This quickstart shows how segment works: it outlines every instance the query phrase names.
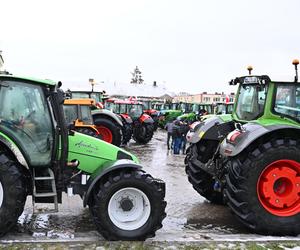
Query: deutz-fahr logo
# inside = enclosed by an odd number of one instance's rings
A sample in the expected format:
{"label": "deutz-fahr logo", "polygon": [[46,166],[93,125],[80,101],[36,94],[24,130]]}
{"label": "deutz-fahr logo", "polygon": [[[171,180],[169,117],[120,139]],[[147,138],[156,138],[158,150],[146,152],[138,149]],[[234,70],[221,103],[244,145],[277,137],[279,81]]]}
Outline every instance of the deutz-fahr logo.
{"label": "deutz-fahr logo", "polygon": [[84,141],[81,141],[77,143],[76,142],[75,147],[81,148],[85,148],[87,151],[92,153],[93,151],[97,151],[98,149],[99,148],[89,143],[85,143]]}

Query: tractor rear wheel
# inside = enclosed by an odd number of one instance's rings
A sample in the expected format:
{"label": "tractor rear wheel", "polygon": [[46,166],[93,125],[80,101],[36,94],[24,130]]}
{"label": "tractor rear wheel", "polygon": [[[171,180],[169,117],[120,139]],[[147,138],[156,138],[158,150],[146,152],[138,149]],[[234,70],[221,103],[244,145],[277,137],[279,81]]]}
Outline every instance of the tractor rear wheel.
{"label": "tractor rear wheel", "polygon": [[292,139],[277,138],[265,143],[255,146],[253,150],[246,151],[235,157],[228,162],[228,173],[226,177],[227,183],[225,193],[229,206],[241,222],[256,233],[272,235],[298,235],[300,232],[300,153],[299,155],[300,142]]}
{"label": "tractor rear wheel", "polygon": [[154,126],[153,124],[141,123],[139,122],[138,124],[134,126],[133,133],[133,139],[138,143],[145,144],[147,143],[152,139],[154,131]]}
{"label": "tractor rear wheel", "polygon": [[[199,145],[195,144],[194,144],[187,149],[186,154],[187,154],[184,162],[185,162],[185,170],[188,177],[189,182],[193,185],[193,187],[200,195],[204,197],[211,202],[217,204],[224,204],[223,200],[223,196],[221,192],[218,192],[214,190],[214,186],[215,180],[214,182],[213,176],[201,169],[200,166],[196,165],[193,161],[193,159],[198,159],[200,165],[201,164],[205,164],[200,161],[201,157],[198,155]],[[200,148],[204,151],[202,153],[206,151],[203,146],[203,147]]]}
{"label": "tractor rear wheel", "polygon": [[25,178],[16,162],[10,159],[6,153],[0,150],[0,223],[0,236],[8,232],[16,223],[18,218],[23,212],[27,194],[27,190]]}
{"label": "tractor rear wheel", "polygon": [[103,140],[116,146],[120,146],[121,142],[121,129],[119,125],[108,119],[101,117],[94,116],[94,124],[99,133],[100,138]]}
{"label": "tractor rear wheel", "polygon": [[156,180],[150,175],[138,170],[130,170],[115,171],[104,177],[93,191],[93,195],[89,202],[89,207],[98,231],[108,240],[144,240],[149,237],[154,237],[156,231],[162,227],[162,221],[166,215],[165,211],[166,203],[164,200],[165,192],[165,187],[163,182]]}

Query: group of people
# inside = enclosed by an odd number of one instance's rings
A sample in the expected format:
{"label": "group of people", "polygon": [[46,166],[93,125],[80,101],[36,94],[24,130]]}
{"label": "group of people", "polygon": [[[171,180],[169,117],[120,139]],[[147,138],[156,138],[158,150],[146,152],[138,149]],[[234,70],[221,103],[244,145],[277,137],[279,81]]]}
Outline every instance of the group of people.
{"label": "group of people", "polygon": [[[186,144],[186,136],[189,130],[189,124],[178,120],[172,120],[174,121],[169,121],[165,126],[166,131],[167,129],[167,144],[168,150],[172,149],[174,154],[180,154],[180,150],[182,149],[182,153],[185,154]],[[171,141],[171,147],[170,144],[170,139]]]}

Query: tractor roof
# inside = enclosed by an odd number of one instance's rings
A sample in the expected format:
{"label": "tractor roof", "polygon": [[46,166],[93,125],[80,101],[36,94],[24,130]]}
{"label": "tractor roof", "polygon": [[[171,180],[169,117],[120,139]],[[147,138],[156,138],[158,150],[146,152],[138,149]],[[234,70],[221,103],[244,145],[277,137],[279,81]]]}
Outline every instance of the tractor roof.
{"label": "tractor roof", "polygon": [[247,75],[249,76],[236,77],[238,78],[232,79],[229,83],[229,85],[246,84],[266,84],[270,82],[272,82],[271,81],[270,77],[266,75],[257,76],[251,75]]}
{"label": "tractor roof", "polygon": [[64,100],[64,105],[88,105],[88,106],[92,105],[96,105],[96,101],[93,99],[85,98],[81,98],[83,99],[68,99]]}
{"label": "tractor roof", "polygon": [[106,100],[106,102],[110,102],[116,104],[136,104],[136,105],[138,104],[142,105],[143,104],[135,99],[127,99],[125,100],[113,98],[110,98]]}
{"label": "tractor roof", "polygon": [[54,86],[57,85],[57,82],[53,81],[54,80],[44,79],[40,79],[29,77],[25,77],[17,76],[9,74],[4,74],[0,73],[0,79],[11,80],[16,80],[29,81],[37,84],[41,84]]}

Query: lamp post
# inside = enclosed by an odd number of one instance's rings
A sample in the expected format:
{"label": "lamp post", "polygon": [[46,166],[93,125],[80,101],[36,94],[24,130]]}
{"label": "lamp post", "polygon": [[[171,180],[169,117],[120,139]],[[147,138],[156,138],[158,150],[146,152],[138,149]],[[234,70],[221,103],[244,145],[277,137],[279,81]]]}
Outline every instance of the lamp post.
{"label": "lamp post", "polygon": [[90,85],[91,83],[92,88],[92,92],[94,92],[94,87],[95,83],[94,79],[90,78],[89,81]]}

